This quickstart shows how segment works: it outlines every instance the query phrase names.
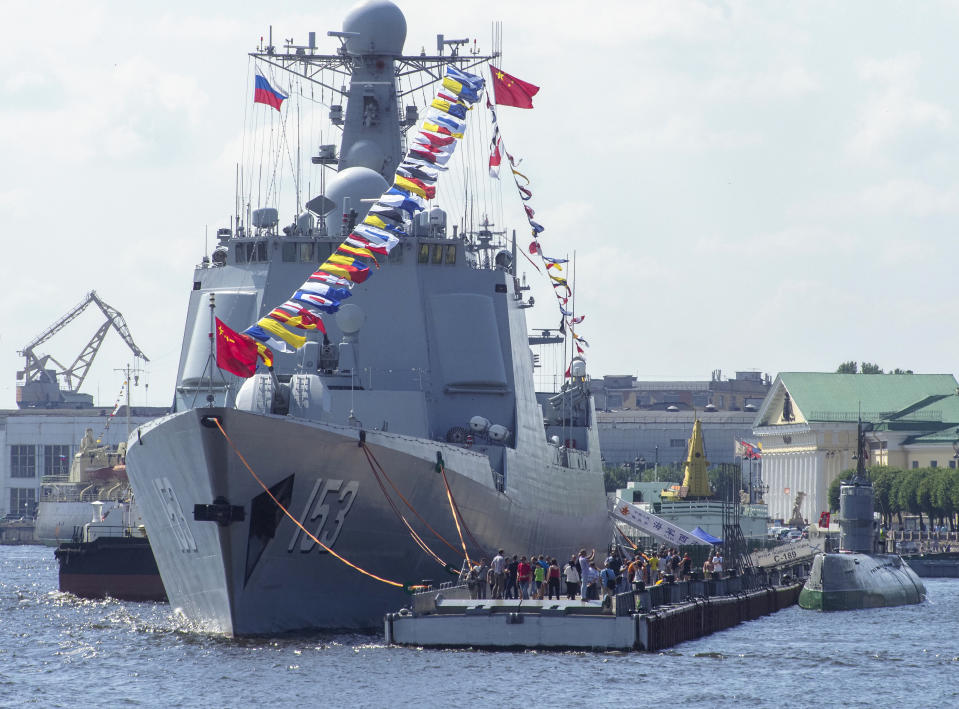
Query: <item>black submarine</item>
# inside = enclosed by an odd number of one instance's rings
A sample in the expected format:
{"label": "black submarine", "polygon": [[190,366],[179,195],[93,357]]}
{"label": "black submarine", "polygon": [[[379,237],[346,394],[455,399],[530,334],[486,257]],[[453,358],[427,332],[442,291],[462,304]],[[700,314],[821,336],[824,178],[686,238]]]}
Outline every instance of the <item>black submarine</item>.
{"label": "black submarine", "polygon": [[803,609],[830,611],[894,606],[919,603],[925,599],[926,590],[920,578],[898,554],[876,553],[876,525],[874,521],[873,488],[864,468],[867,455],[864,425],[860,419],[858,427],[857,470],[851,481],[843,481],[840,488],[840,533],[839,552],[818,553],[814,558],[809,577],[800,593],[798,603]]}

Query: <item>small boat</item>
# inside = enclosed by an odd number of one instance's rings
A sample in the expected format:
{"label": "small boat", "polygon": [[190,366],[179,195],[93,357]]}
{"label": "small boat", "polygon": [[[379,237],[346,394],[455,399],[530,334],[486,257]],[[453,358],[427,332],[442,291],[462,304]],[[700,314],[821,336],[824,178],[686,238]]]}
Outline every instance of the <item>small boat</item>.
{"label": "small boat", "polygon": [[94,510],[93,520],[83,525],[73,540],[59,544],[54,554],[59,563],[59,589],[82,598],[110,598],[129,601],[167,601],[166,595],[151,547],[143,526],[130,526],[133,505],[126,503],[119,509],[104,509],[103,502],[97,501],[91,504]]}

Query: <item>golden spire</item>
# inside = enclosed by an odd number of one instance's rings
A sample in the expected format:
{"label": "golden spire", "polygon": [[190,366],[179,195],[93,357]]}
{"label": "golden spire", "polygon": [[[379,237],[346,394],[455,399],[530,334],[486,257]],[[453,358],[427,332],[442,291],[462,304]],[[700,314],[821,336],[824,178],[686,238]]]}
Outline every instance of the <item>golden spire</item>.
{"label": "golden spire", "polygon": [[681,489],[680,496],[686,498],[707,498],[713,496],[709,485],[707,468],[709,464],[705,456],[703,437],[700,419],[696,418],[693,425],[692,435],[689,440],[688,452],[684,467],[685,474]]}

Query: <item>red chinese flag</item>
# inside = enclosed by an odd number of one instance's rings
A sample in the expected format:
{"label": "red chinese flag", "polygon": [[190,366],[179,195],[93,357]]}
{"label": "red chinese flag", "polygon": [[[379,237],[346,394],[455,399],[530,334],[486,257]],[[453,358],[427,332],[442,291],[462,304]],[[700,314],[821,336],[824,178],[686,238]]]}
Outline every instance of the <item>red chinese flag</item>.
{"label": "red chinese flag", "polygon": [[490,69],[492,73],[492,82],[496,105],[509,106],[528,109],[533,108],[532,99],[539,91],[539,87],[512,76],[491,65]]}
{"label": "red chinese flag", "polygon": [[216,362],[218,367],[241,377],[250,378],[255,372],[258,354],[255,341],[248,337],[234,331],[224,324],[219,318],[215,318],[216,328]]}

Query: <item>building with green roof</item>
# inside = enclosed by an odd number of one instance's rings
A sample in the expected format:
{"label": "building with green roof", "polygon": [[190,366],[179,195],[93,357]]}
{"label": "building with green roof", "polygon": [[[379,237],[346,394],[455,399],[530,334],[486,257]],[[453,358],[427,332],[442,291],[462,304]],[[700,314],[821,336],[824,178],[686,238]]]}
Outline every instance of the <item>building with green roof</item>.
{"label": "building with green roof", "polygon": [[785,372],[778,375],[757,414],[752,430],[762,446],[763,483],[768,487],[765,496],[771,518],[789,520],[797,497],[802,497],[799,515],[814,522],[828,507],[827,491],[830,484],[842,471],[855,468],[856,431],[858,418],[874,425],[869,435],[870,459],[866,465],[887,465],[906,468],[955,466],[959,449],[959,389],[955,376],[950,374],[848,374],[801,372]]}

